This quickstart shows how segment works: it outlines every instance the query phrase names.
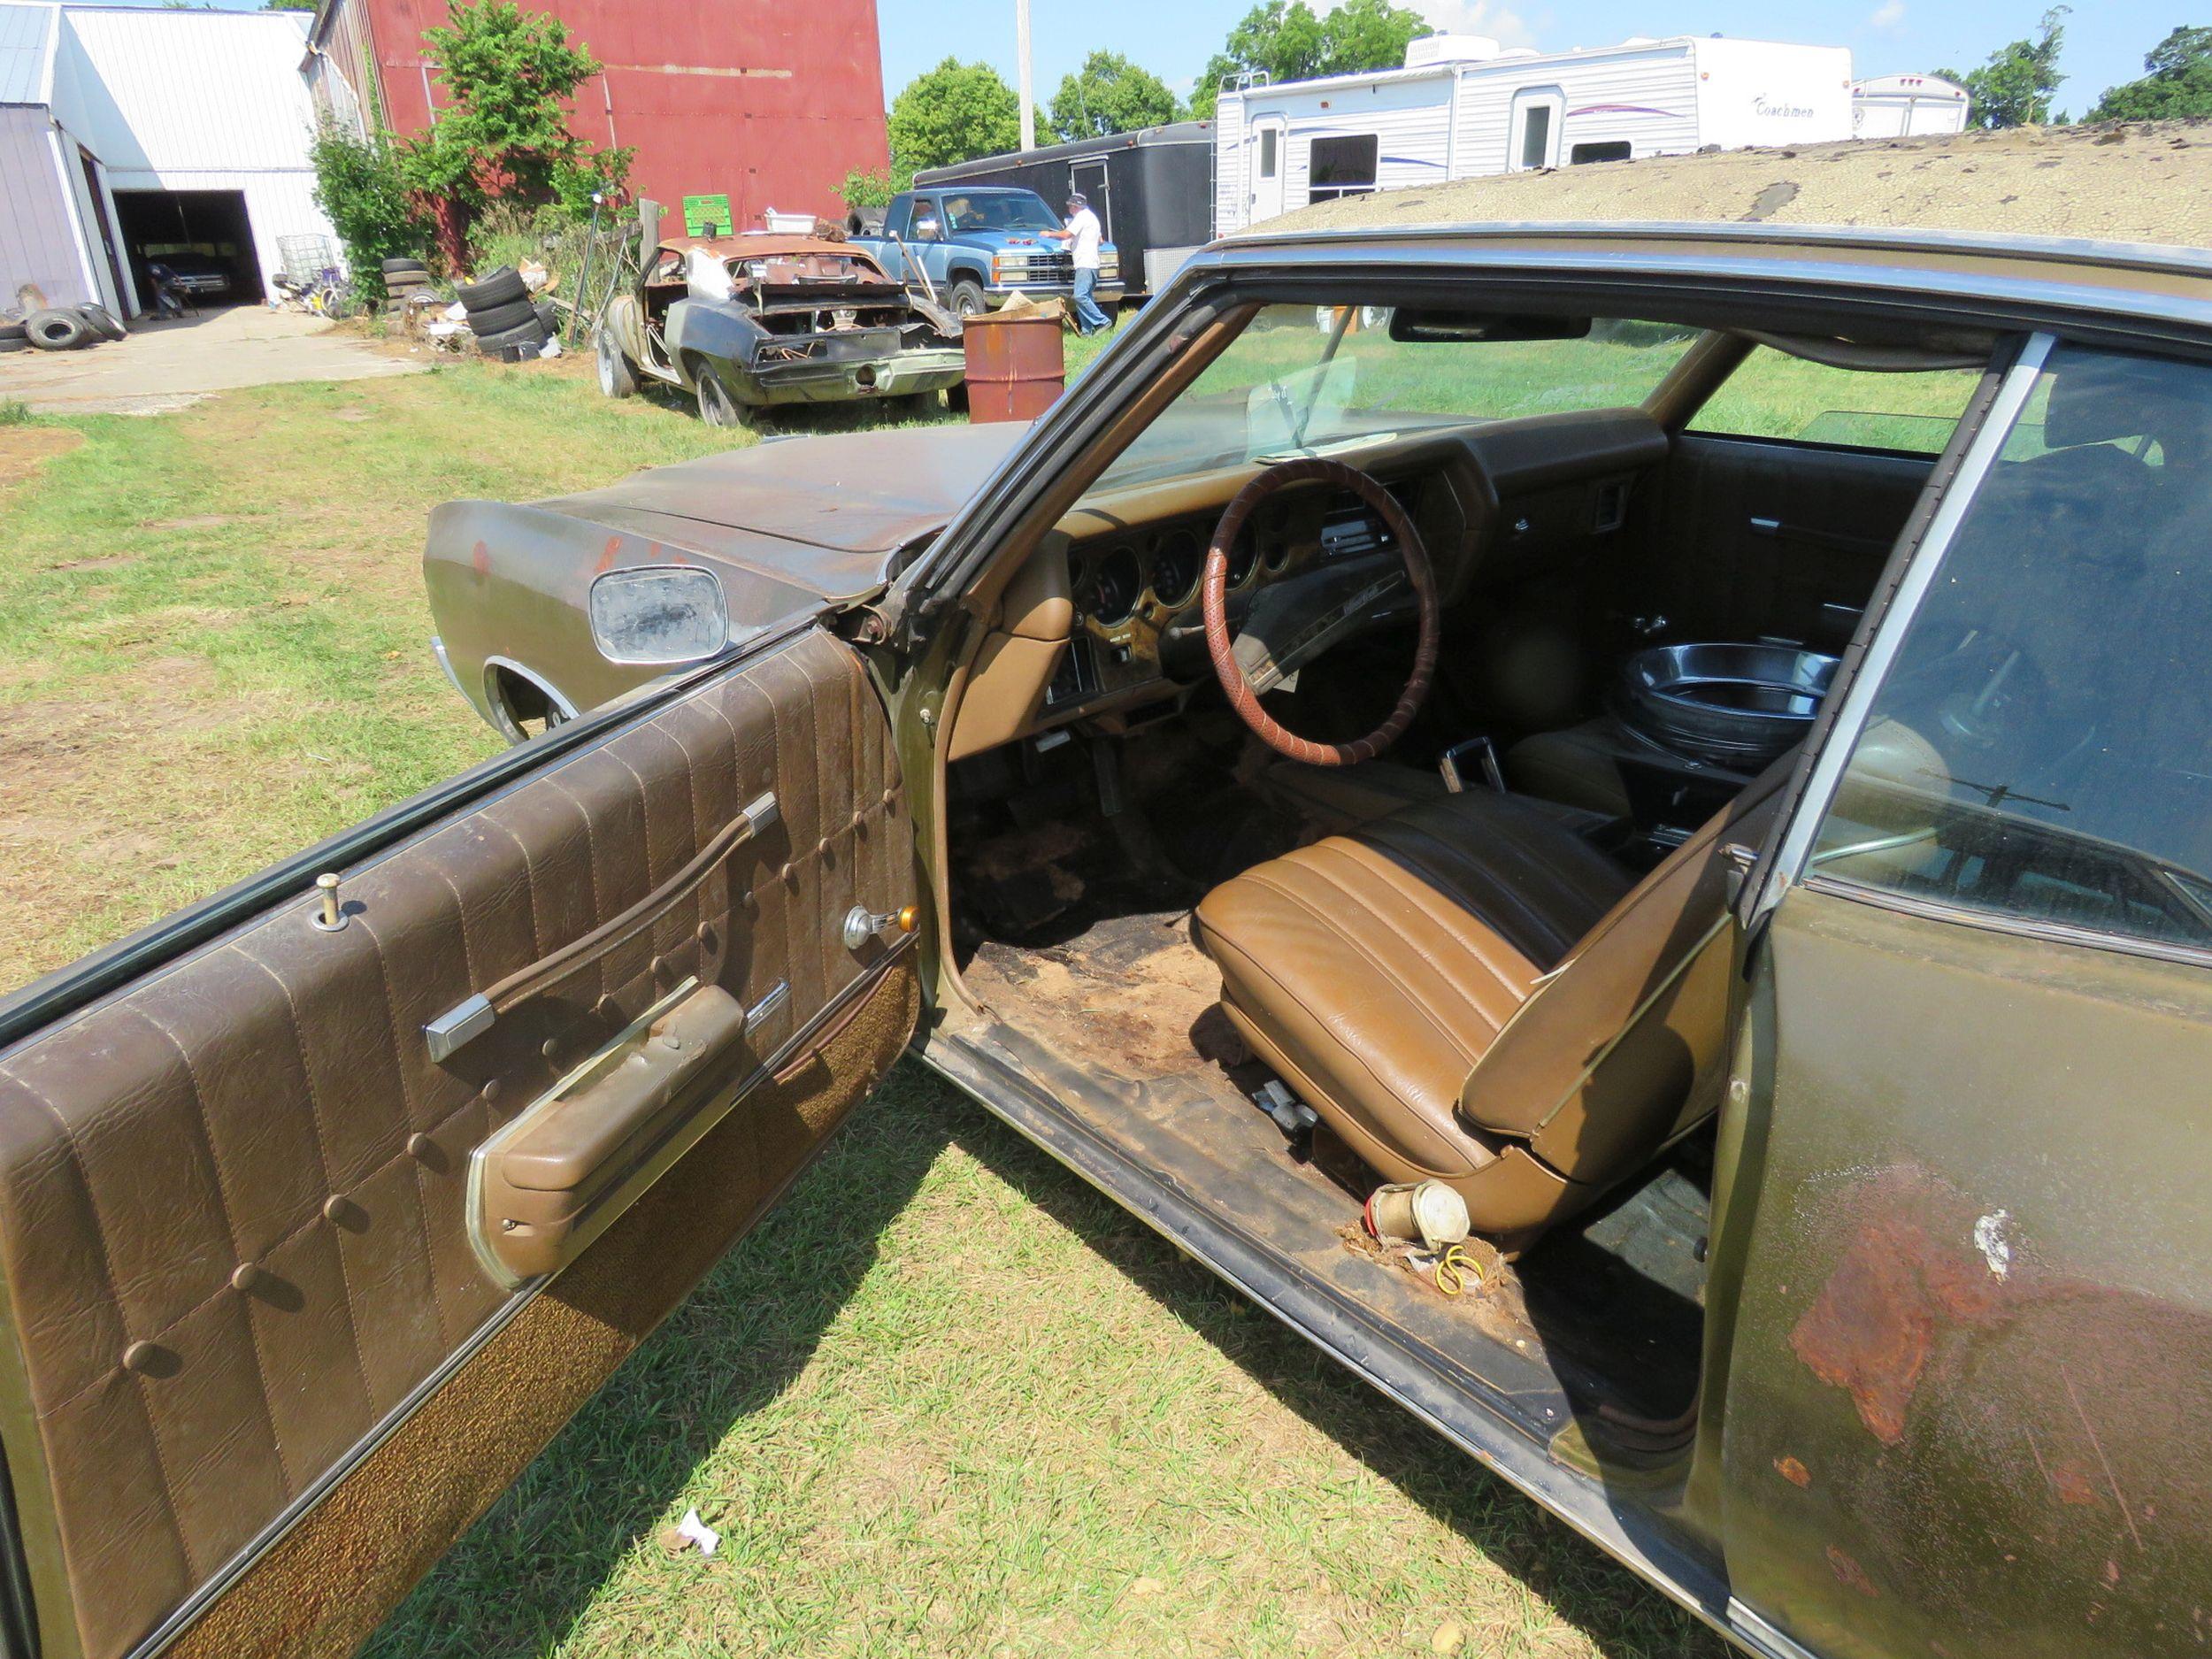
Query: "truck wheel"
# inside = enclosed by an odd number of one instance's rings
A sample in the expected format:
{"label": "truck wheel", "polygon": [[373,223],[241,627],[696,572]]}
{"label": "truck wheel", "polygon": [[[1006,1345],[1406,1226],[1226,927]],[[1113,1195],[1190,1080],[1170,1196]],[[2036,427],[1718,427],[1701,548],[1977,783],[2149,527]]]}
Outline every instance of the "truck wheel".
{"label": "truck wheel", "polygon": [[726,429],[741,429],[749,427],[754,420],[752,411],[736,399],[716,369],[710,364],[700,362],[695,368],[696,394],[701,417],[710,426]]}
{"label": "truck wheel", "polygon": [[611,330],[603,326],[595,332],[595,347],[599,384],[603,394],[610,398],[626,398],[636,394],[638,385],[634,368],[618,343]]}
{"label": "truck wheel", "polygon": [[972,278],[963,277],[954,280],[944,289],[946,308],[964,318],[981,315],[988,310],[988,303],[983,287]]}

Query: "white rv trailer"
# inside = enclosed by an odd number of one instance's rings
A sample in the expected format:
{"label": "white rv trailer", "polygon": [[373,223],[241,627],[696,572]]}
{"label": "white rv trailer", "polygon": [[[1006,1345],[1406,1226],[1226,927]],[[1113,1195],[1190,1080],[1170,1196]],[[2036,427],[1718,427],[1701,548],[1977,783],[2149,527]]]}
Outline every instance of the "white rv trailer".
{"label": "white rv trailer", "polygon": [[1631,40],[1616,46],[1543,55],[1473,35],[1431,35],[1409,43],[1405,67],[1296,82],[1224,88],[1217,98],[1215,232],[1222,235],[1319,199],[1502,173],[1724,148],[1847,139],[1853,132],[1852,65],[1848,50],[1713,37]]}
{"label": "white rv trailer", "polygon": [[1970,108],[1969,94],[1955,83],[1934,76],[1897,74],[1859,81],[1853,88],[1853,135],[1870,139],[1958,134],[1965,129]]}

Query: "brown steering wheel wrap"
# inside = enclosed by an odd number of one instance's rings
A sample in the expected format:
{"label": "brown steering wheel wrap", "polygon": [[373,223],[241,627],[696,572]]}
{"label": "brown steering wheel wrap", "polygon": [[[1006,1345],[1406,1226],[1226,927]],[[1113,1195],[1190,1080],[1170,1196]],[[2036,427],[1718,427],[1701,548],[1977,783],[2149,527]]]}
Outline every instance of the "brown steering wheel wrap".
{"label": "brown steering wheel wrap", "polygon": [[[1432,689],[1439,650],[1440,608],[1433,569],[1424,543],[1407,513],[1380,483],[1359,469],[1326,458],[1310,457],[1281,462],[1256,475],[1234,497],[1223,514],[1210,543],[1201,588],[1204,630],[1213,668],[1232,706],[1251,731],[1271,749],[1294,761],[1317,765],[1347,767],[1377,757],[1402,735]],[[1227,582],[1231,549],[1259,503],[1284,488],[1305,482],[1324,482],[1356,495],[1380,515],[1394,537],[1417,602],[1418,632],[1412,671],[1390,714],[1374,730],[1351,743],[1319,744],[1287,730],[1266,713],[1236,658],[1226,614]]]}

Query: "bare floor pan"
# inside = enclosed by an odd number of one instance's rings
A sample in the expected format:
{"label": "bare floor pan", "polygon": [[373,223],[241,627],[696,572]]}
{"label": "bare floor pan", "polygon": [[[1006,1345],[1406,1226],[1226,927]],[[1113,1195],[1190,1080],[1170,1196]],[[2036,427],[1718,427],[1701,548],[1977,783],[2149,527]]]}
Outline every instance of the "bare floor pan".
{"label": "bare floor pan", "polygon": [[1699,1359],[1704,1190],[1679,1160],[1662,1166],[1643,1184],[1509,1265],[1485,1251],[1486,1279],[1455,1299],[1358,1233],[1359,1203],[1371,1175],[1324,1134],[1313,1157],[1300,1160],[1248,1096],[1269,1075],[1249,1061],[1217,1006],[1218,974],[1190,941],[1187,911],[1112,913],[1032,949],[987,941],[966,965],[965,983],[996,1019],[973,1037],[1156,1176],[1277,1256],[1288,1271],[1390,1330],[1437,1371],[1546,1441],[1573,1425],[1615,1454],[1661,1455],[1686,1441]]}

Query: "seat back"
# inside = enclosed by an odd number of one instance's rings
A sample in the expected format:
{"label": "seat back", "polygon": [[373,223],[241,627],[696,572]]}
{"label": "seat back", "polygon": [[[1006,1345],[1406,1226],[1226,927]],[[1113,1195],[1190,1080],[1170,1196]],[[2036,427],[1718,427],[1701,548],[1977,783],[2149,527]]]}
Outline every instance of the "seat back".
{"label": "seat back", "polygon": [[1733,841],[1756,845],[1772,822],[1794,753],[1764,772],[1618,902],[1533,990],[1470,1072],[1457,1110],[1464,1125],[1486,1136],[1518,1141],[1551,1170],[1573,1182],[1603,1185],[1643,1164],[1661,1146],[1716,1109],[1724,1066],[1732,958],[1725,848]]}

